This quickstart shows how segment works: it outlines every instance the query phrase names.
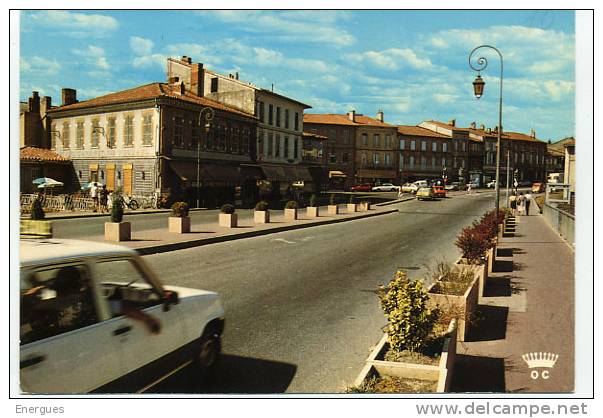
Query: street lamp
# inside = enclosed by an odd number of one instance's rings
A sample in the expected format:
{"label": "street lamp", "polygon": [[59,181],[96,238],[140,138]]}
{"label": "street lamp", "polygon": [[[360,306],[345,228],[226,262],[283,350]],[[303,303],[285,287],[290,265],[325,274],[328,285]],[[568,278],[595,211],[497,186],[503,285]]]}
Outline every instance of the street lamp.
{"label": "street lamp", "polygon": [[[205,117],[205,130],[206,136],[208,138],[211,127],[211,122],[214,116],[214,110],[209,107],[204,107],[200,112],[198,120],[198,126],[201,127],[202,123],[202,118]],[[197,177],[196,186],[197,192],[196,207],[200,209],[200,165],[201,135],[199,135],[197,139]]]}
{"label": "street lamp", "polygon": [[495,190],[496,199],[495,200],[495,210],[497,219],[499,214],[500,194],[499,180],[500,178],[500,158],[501,146],[502,124],[502,106],[503,74],[503,57],[500,51],[495,47],[488,45],[480,45],[472,50],[469,55],[469,65],[473,70],[479,72],[473,83],[474,93],[478,100],[483,95],[485,83],[480,75],[480,71],[485,70],[488,63],[486,57],[479,57],[477,60],[477,66],[472,65],[472,56],[478,49],[487,48],[494,50],[498,53],[500,60],[500,80],[499,103],[499,120],[497,134],[496,167]]}

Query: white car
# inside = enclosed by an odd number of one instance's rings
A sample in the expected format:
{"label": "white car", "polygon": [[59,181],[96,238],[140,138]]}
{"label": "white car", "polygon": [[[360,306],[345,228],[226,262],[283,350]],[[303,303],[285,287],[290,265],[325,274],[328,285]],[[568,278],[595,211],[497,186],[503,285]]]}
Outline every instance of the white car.
{"label": "white car", "polygon": [[412,194],[416,193],[419,188],[416,184],[412,183],[406,183],[401,187],[401,191],[405,193],[412,193]]}
{"label": "white car", "polygon": [[399,186],[394,185],[390,183],[383,183],[383,184],[376,186],[372,187],[372,191],[399,191]]}
{"label": "white car", "polygon": [[20,316],[20,388],[24,393],[67,394],[93,392],[140,392],[148,389],[176,370],[194,362],[202,373],[213,369],[221,349],[221,336],[224,324],[224,310],[218,295],[209,291],[163,285],[134,250],[116,245],[72,240],[47,239],[43,240],[20,240],[20,287],[21,293]]}

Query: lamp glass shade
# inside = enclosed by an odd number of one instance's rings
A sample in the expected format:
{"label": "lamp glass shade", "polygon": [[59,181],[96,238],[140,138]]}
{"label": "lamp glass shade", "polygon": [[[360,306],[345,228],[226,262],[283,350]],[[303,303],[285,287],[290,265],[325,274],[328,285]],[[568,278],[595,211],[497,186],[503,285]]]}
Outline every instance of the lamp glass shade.
{"label": "lamp glass shade", "polygon": [[479,99],[483,94],[485,83],[479,74],[474,81],[473,84],[474,89],[474,93],[477,99]]}

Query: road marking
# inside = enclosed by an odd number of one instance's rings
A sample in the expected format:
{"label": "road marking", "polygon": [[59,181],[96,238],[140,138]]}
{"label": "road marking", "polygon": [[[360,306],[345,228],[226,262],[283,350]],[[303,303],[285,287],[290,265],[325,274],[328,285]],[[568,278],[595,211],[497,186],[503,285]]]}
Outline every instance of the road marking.
{"label": "road marking", "polygon": [[284,242],[285,243],[290,244],[294,244],[297,242],[291,241],[289,241],[285,239],[281,238],[274,238],[276,239],[272,239],[272,241]]}

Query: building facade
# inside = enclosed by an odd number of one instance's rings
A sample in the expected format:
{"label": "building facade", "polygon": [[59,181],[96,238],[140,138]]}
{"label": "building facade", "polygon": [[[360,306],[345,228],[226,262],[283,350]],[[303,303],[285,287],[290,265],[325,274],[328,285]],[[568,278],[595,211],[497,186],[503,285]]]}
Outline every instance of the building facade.
{"label": "building facade", "polygon": [[447,177],[448,171],[452,169],[451,146],[451,141],[450,137],[428,129],[417,126],[400,125],[397,129],[399,145],[399,170],[401,182],[411,182],[423,179],[431,179]]}

